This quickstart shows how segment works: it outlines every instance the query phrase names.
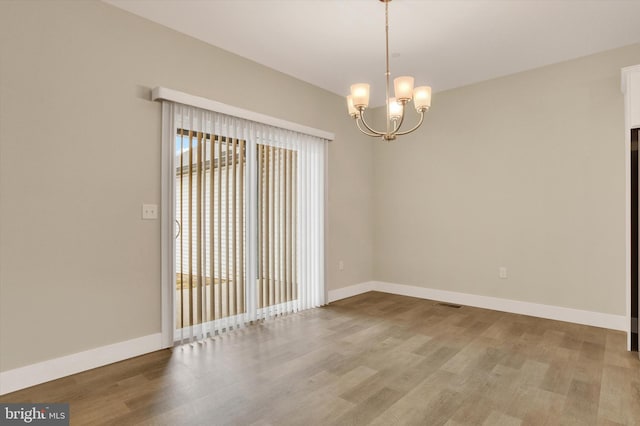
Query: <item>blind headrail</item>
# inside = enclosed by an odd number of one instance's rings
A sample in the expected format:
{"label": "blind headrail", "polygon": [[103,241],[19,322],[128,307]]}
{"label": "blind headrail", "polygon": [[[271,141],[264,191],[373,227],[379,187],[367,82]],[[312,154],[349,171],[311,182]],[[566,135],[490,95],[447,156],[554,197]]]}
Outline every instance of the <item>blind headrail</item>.
{"label": "blind headrail", "polygon": [[272,126],[305,134],[321,138],[330,141],[334,140],[335,136],[333,133],[292,122],[252,111],[229,105],[216,101],[163,87],[156,87],[152,90],[151,101],[158,101],[166,100],[228,115]]}

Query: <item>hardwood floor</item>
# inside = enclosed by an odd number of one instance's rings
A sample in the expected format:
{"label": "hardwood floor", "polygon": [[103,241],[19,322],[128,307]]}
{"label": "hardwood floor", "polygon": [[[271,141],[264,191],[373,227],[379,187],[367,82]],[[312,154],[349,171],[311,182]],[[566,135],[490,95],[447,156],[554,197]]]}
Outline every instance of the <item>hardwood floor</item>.
{"label": "hardwood floor", "polygon": [[443,306],[433,301],[371,292],[316,309],[251,326],[217,338],[154,353],[89,371],[0,397],[0,402],[70,402],[71,424],[244,425],[633,425],[640,424],[640,363],[636,354],[625,351],[626,335],[621,332],[463,306],[459,308]]}

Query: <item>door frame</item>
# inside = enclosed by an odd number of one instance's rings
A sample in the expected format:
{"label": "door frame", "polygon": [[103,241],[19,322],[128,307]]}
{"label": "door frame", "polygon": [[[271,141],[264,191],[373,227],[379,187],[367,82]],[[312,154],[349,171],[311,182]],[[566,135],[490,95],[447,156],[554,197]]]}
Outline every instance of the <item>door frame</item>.
{"label": "door frame", "polygon": [[175,261],[167,261],[174,258],[176,247],[176,242],[174,233],[176,220],[175,203],[175,131],[172,127],[172,110],[168,104],[163,101],[162,108],[161,191],[161,256],[160,260],[161,266],[161,347],[166,348],[174,346],[175,310],[174,306],[175,288]]}
{"label": "door frame", "polygon": [[627,350],[631,350],[631,339],[632,335],[631,322],[631,221],[631,130],[640,127],[640,65],[626,67],[621,69],[621,89],[624,96],[625,120],[625,205],[625,258],[626,314]]}

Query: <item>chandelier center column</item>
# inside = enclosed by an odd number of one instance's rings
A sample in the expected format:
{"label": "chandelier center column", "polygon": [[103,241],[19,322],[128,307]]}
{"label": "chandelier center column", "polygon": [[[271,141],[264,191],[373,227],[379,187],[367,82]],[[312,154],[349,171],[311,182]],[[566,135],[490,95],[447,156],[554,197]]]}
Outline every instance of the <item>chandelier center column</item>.
{"label": "chandelier center column", "polygon": [[389,53],[389,35],[388,12],[388,0],[382,0],[385,4],[385,35],[386,47],[385,51],[386,55],[386,72],[385,74],[386,82],[386,131],[385,140],[389,141],[388,137],[390,134],[390,104],[389,100],[390,96],[390,76]]}

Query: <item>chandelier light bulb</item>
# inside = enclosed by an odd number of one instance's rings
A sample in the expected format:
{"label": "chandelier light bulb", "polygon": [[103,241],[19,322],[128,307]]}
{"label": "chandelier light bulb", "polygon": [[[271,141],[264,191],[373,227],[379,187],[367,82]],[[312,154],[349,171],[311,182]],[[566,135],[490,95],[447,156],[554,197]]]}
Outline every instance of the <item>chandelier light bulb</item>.
{"label": "chandelier light bulb", "polygon": [[353,104],[356,109],[364,108],[368,108],[369,100],[370,88],[369,84],[363,83],[360,83],[351,85],[351,96]]}
{"label": "chandelier light bulb", "polygon": [[431,87],[427,86],[422,86],[414,88],[414,106],[418,112],[424,111],[429,109],[431,104]]}
{"label": "chandelier light bulb", "polygon": [[355,106],[354,106],[352,97],[353,96],[349,95],[347,97],[347,102],[349,115],[355,118],[359,115],[359,113]]}
{"label": "chandelier light bulb", "polygon": [[397,98],[399,102],[407,102],[412,99],[414,84],[414,78],[410,76],[402,76],[394,79],[394,88],[396,100]]}
{"label": "chandelier light bulb", "polygon": [[389,116],[391,120],[398,120],[402,118],[403,114],[403,110],[404,108],[402,104],[397,102],[396,98],[390,98],[389,101]]}

